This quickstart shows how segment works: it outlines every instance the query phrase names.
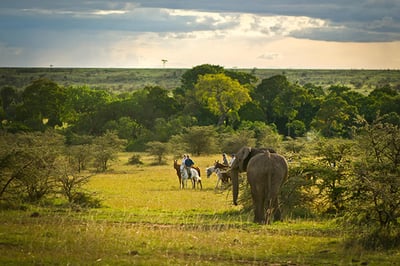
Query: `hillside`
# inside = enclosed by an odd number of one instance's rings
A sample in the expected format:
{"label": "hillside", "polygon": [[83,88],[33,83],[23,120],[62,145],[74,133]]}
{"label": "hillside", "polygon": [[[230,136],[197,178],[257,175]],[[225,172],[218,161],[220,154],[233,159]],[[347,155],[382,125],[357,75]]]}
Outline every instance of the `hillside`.
{"label": "hillside", "polygon": [[[7,86],[12,86],[18,88],[23,88],[30,84],[33,80],[44,77],[52,80],[63,86],[82,85],[86,85],[93,88],[105,89],[118,92],[126,92],[140,89],[146,86],[160,86],[167,89],[174,89],[180,85],[180,76],[189,69],[174,69],[170,68],[152,69],[130,69],[108,68],[0,68],[0,88]],[[260,80],[276,75],[281,74],[285,75],[290,82],[297,82],[301,85],[309,83],[326,88],[331,85],[336,84],[345,85],[365,93],[376,87],[388,84],[400,88],[400,70],[318,70],[296,69],[233,69],[235,70],[254,74]]]}

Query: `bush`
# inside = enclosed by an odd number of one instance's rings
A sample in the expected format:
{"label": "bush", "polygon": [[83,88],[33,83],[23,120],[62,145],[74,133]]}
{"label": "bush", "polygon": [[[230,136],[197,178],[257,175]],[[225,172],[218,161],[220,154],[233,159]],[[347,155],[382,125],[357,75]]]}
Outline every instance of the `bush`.
{"label": "bush", "polygon": [[86,208],[100,208],[101,206],[101,200],[88,193],[83,192],[79,192],[74,194],[73,198],[71,203],[78,206]]}
{"label": "bush", "polygon": [[134,154],[129,158],[128,163],[130,165],[141,165],[144,163],[141,160],[141,155],[139,154]]}

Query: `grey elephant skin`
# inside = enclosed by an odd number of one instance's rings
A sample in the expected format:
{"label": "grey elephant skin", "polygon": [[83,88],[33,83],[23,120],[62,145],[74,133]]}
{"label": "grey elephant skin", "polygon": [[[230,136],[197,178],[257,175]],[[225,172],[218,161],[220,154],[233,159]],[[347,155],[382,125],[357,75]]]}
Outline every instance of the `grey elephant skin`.
{"label": "grey elephant skin", "polygon": [[[284,157],[276,153],[273,149],[267,148],[259,148],[243,147],[236,153],[235,160],[231,167],[231,172],[233,195],[233,203],[237,205],[239,186],[238,176],[240,172],[247,172],[247,178],[251,188],[254,210],[254,222],[262,224],[271,222],[271,218],[280,219],[279,195],[282,184],[287,180],[288,174],[288,165]],[[267,210],[267,215],[265,214],[265,210]]]}

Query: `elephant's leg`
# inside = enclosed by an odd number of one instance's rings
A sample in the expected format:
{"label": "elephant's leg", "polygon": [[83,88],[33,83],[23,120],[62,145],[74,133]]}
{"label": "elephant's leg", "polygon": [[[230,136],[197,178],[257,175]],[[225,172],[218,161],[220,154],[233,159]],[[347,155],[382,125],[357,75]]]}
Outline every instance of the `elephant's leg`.
{"label": "elephant's leg", "polygon": [[265,205],[266,217],[265,216],[266,222],[266,224],[270,224],[272,223],[274,219],[274,215],[276,212],[274,201],[273,199],[267,197],[267,201]]}
{"label": "elephant's leg", "polygon": [[264,189],[262,189],[259,185],[255,184],[252,186],[251,184],[251,189],[253,202],[254,208],[254,222],[257,223],[261,224],[265,224],[264,204],[265,200]]}
{"label": "elephant's leg", "polygon": [[278,197],[276,197],[273,202],[272,205],[274,211],[273,213],[273,217],[274,221],[282,221],[282,217],[279,201]]}

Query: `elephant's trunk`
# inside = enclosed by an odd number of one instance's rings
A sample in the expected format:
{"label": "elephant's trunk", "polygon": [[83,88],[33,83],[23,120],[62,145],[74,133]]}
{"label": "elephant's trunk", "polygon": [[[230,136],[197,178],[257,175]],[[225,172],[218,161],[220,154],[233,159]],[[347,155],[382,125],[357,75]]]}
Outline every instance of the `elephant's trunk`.
{"label": "elephant's trunk", "polygon": [[236,170],[232,170],[231,173],[232,184],[233,202],[234,205],[238,205],[237,201],[238,199],[239,184],[238,175],[238,171]]}

